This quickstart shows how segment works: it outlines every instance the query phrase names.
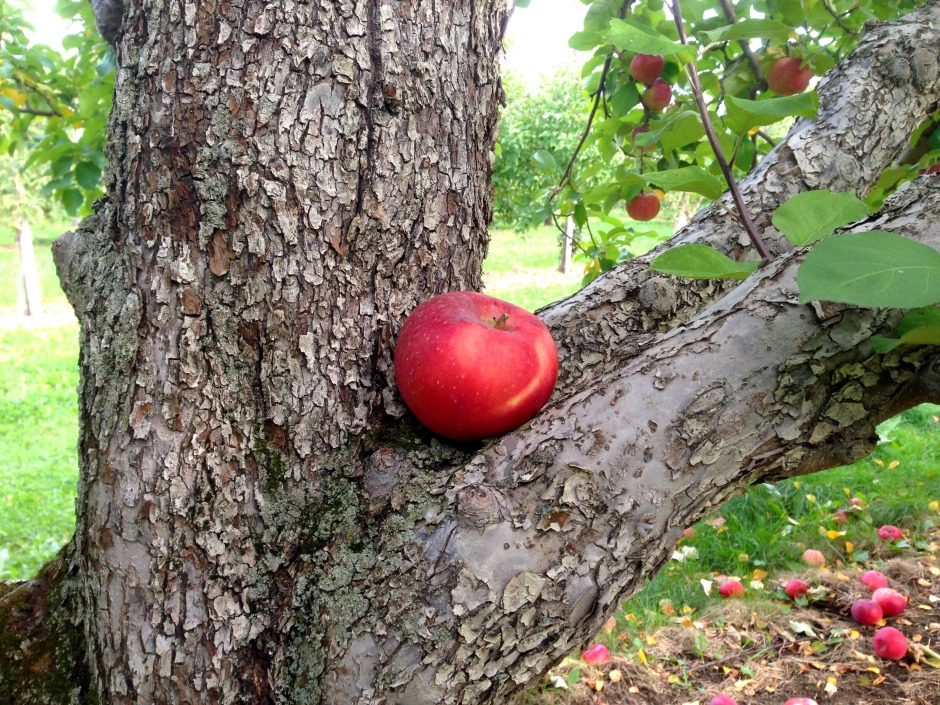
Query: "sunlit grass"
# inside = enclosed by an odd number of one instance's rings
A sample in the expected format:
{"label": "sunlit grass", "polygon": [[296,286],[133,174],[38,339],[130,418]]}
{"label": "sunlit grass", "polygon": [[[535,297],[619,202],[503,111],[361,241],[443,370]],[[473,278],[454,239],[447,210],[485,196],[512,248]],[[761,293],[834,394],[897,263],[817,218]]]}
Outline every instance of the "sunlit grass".
{"label": "sunlit grass", "polygon": [[55,328],[39,329],[18,328],[0,331],[0,579],[28,578],[66,542],[73,530],[77,472],[77,325],[68,325]]}

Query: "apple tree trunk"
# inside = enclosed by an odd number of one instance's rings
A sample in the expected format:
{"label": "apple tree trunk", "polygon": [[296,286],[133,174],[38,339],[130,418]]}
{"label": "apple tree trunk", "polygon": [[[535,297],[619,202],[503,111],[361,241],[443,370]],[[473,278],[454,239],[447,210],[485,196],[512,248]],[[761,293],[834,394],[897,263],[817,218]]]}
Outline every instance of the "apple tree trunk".
{"label": "apple tree trunk", "polygon": [[[32,582],[0,587],[0,688],[18,703],[360,703],[502,703],[595,633],[614,609],[664,563],[682,529],[750,482],[819,470],[862,457],[873,447],[877,422],[921,401],[940,401],[940,356],[936,348],[902,348],[877,356],[869,337],[891,330],[898,312],[799,304],[794,272],[805,252],[791,251],[769,222],[774,208],[792,194],[813,188],[868,190],[940,100],[940,7],[933,1],[896,24],[873,27],[852,55],[821,82],[819,117],[803,120],[741,186],[777,258],[745,283],[690,283],[649,273],[647,259],[634,259],[541,313],[558,343],[562,368],[554,399],[527,427],[489,443],[452,445],[425,432],[401,406],[391,375],[395,335],[408,311],[435,292],[478,288],[490,217],[490,167],[501,93],[496,67],[507,7],[483,2],[210,2],[189,4],[127,3],[120,43],[106,197],[94,215],[54,246],[61,281],[81,321],[80,479],[75,538]],[[860,229],[885,228],[940,247],[940,175],[907,186]],[[712,243],[736,257],[748,257],[741,228],[724,210],[713,206],[699,213],[674,241]]]}

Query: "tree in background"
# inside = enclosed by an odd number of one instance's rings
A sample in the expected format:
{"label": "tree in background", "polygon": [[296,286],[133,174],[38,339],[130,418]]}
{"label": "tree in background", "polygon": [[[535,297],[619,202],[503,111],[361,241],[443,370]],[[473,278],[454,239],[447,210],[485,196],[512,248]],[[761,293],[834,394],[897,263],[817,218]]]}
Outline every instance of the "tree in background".
{"label": "tree in background", "polygon": [[[559,347],[560,378],[551,402],[526,426],[486,443],[452,444],[423,429],[401,404],[392,375],[395,336],[408,312],[442,290],[479,289],[492,207],[490,177],[501,92],[497,64],[508,7],[473,2],[364,4],[233,1],[185,4],[127,2],[116,44],[117,74],[104,185],[97,211],[54,246],[61,283],[81,321],[80,476],[75,537],[33,581],[0,588],[0,689],[15,703],[502,703],[590,637],[668,558],[682,530],[750,482],[822,470],[869,453],[880,421],[921,401],[940,401],[940,355],[936,346],[905,344],[905,310],[809,299],[797,273],[826,244],[887,231],[908,243],[916,281],[895,270],[905,308],[915,290],[935,304],[940,215],[939,176],[918,177],[882,203],[883,178],[922,131],[940,100],[940,1],[914,6],[870,2],[847,9],[757,0],[723,6],[767,16],[731,20],[712,3],[688,1],[694,48],[683,46],[657,3],[593,3],[580,41],[597,51],[588,66],[597,105],[615,111],[595,122],[597,149],[615,155],[637,125],[629,116],[641,92],[623,76],[636,52],[663,56],[671,78],[701,62],[703,84],[725,87],[726,143],[740,172],[766,115],[808,113],[741,183],[734,198],[724,194],[700,140],[705,128],[680,110],[649,123],[649,138],[663,144],[656,170],[622,167],[622,180],[588,199],[575,172],[558,197],[581,223],[611,216],[604,206],[647,188],[701,191],[714,199],[668,246],[697,246],[747,278],[683,279],[649,268],[664,252],[613,265],[579,293],[539,312]],[[732,78],[754,67],[734,49],[771,31],[780,44],[795,34],[841,61],[819,82],[818,95],[783,104],[737,97]],[[859,204],[843,195],[800,220],[779,207],[808,191],[854,189],[878,208],[842,233],[805,248],[791,243],[845,224]],[[886,290],[858,256],[840,263]],[[745,231],[745,212],[760,226],[762,248]],[[894,346],[874,347],[873,336],[898,336]]]}

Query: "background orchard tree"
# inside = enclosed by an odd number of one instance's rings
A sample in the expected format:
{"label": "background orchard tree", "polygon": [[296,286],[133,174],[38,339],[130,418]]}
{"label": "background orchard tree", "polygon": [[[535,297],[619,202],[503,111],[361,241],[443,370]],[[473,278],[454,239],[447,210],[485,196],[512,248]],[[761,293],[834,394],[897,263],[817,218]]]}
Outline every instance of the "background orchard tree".
{"label": "background orchard tree", "polygon": [[[391,377],[395,334],[416,303],[447,289],[478,289],[492,206],[489,180],[502,90],[496,68],[507,7],[477,3],[305,4],[241,1],[197,4],[126,3],[118,38],[104,200],[54,247],[62,285],[81,320],[80,479],[75,539],[31,582],[0,587],[0,686],[18,703],[322,703],[501,703],[599,630],[608,615],[666,560],[683,528],[750,481],[822,470],[868,453],[879,421],[921,401],[940,400],[937,347],[904,345],[876,353],[871,336],[894,334],[901,310],[800,302],[796,270],[814,248],[795,249],[774,226],[774,213],[790,196],[812,189],[877,195],[940,101],[940,3],[818,12],[814,2],[786,4],[776,42],[804,35],[832,54],[816,100],[795,98],[808,114],[740,183],[741,199],[772,256],[747,278],[690,282],[649,270],[650,258],[633,258],[542,313],[560,349],[561,373],[553,401],[530,424],[487,444],[452,445],[423,431],[401,405]],[[760,85],[746,56],[734,64],[738,36],[750,46],[754,24],[723,18],[709,2],[689,2],[689,37],[711,22],[717,48],[679,48],[656,3],[594,3],[579,41],[597,48],[597,105],[616,104],[629,117],[636,88],[616,77],[633,53],[669,52],[668,78],[695,61],[725,90],[715,116],[732,115],[733,81],[720,66],[738,66],[744,84]],[[702,132],[681,116],[696,137],[662,143],[676,189],[690,172],[722,201],[702,211],[670,244],[708,244],[737,263],[758,259],[728,196],[719,196],[706,149],[685,150]],[[896,232],[940,257],[938,176],[924,176],[901,188],[850,229]],[[649,185],[621,153],[636,124],[613,114],[596,125],[623,178],[603,200]],[[923,292],[933,293],[932,261],[919,250]],[[745,124],[768,107],[739,103]],[[780,5],[746,3],[772,15]],[[595,203],[582,196],[579,220]],[[580,203],[572,185],[562,202]]]}

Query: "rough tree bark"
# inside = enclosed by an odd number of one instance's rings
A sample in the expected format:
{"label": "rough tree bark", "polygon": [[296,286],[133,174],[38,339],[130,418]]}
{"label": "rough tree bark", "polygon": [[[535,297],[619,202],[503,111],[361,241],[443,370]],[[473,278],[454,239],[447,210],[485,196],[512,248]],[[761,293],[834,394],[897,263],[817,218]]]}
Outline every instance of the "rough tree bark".
{"label": "rough tree bark", "polygon": [[[120,45],[107,198],[81,228],[56,242],[60,279],[81,321],[81,470],[76,537],[37,579],[0,594],[0,682],[18,703],[501,703],[598,630],[607,616],[666,560],[682,528],[752,481],[818,470],[861,457],[871,449],[879,420],[924,400],[940,401],[940,356],[935,348],[905,348],[876,356],[867,340],[897,322],[897,312],[798,305],[794,274],[804,252],[789,250],[769,222],[776,205],[807,187],[868,190],[940,100],[940,3],[932,2],[897,24],[872,27],[851,57],[822,82],[820,116],[800,123],[743,184],[746,197],[779,257],[743,284],[687,284],[646,272],[647,259],[633,260],[542,314],[559,344],[563,372],[553,401],[529,426],[488,444],[452,446],[428,435],[403,411],[390,375],[394,336],[405,314],[419,301],[442,290],[479,287],[489,213],[488,180],[500,92],[495,63],[507,9],[481,2],[320,3],[234,1],[193,4],[129,3]],[[920,179],[856,229],[887,228],[940,248],[940,175]],[[738,256],[749,256],[742,231],[721,209],[701,212],[676,239],[713,243]]]}

